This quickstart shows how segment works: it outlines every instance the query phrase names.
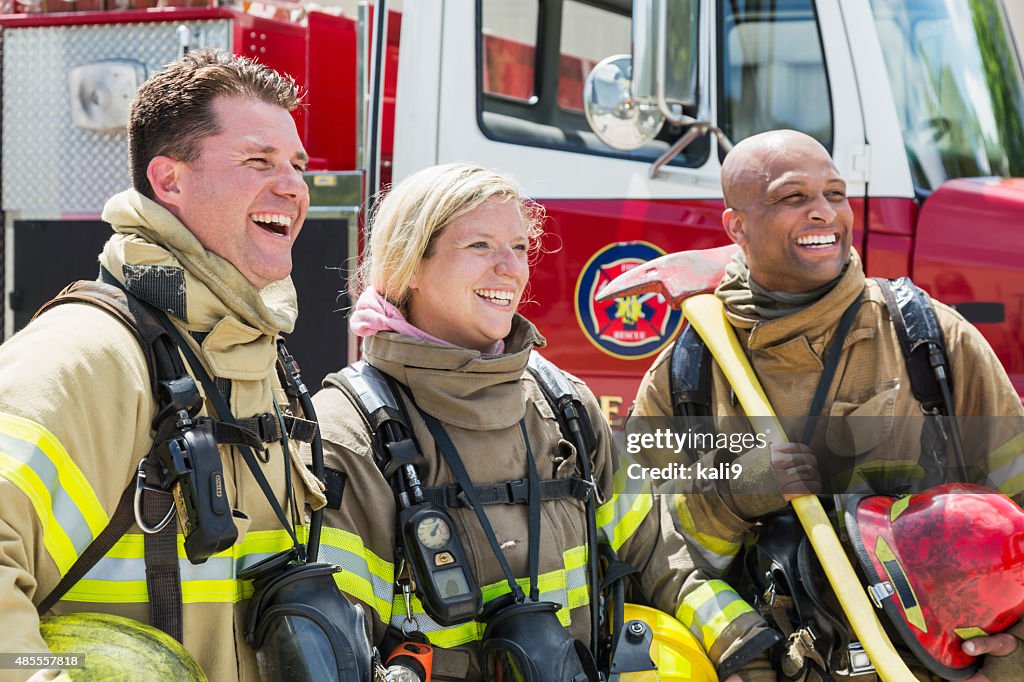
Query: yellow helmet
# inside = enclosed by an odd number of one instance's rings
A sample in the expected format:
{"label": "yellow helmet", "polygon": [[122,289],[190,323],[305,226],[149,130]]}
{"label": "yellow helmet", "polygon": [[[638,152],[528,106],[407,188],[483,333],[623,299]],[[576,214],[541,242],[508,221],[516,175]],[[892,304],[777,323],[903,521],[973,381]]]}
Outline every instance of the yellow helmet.
{"label": "yellow helmet", "polygon": [[670,615],[655,609],[634,604],[625,604],[623,621],[640,620],[647,624],[653,634],[653,639],[650,649],[650,657],[657,666],[657,671],[626,673],[621,676],[621,682],[718,682],[718,676],[712,663],[695,637],[676,619]]}

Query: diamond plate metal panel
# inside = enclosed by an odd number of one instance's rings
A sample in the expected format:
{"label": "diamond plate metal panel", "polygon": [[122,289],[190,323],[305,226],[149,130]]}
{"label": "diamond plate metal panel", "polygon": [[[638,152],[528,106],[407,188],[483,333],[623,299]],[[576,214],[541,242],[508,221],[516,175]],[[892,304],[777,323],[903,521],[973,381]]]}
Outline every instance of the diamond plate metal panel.
{"label": "diamond plate metal panel", "polygon": [[74,66],[107,59],[129,59],[145,64],[147,78],[178,57],[177,28],[185,22],[193,31],[192,47],[231,47],[231,20],[11,28],[3,31],[2,210],[17,211],[21,218],[49,219],[71,214],[99,215],[106,199],[130,186],[125,132],[103,133],[82,129],[72,125],[67,73]]}

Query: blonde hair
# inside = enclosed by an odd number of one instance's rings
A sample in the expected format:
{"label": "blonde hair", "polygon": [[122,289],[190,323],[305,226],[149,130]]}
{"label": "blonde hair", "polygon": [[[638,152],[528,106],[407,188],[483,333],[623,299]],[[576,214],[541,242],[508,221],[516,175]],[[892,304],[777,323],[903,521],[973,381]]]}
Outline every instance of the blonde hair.
{"label": "blonde hair", "polygon": [[435,243],[446,226],[459,217],[475,209],[489,199],[516,201],[530,241],[531,254],[537,248],[543,228],[544,210],[540,205],[521,195],[518,185],[511,179],[479,166],[465,163],[451,163],[427,168],[408,177],[392,188],[378,205],[372,219],[370,234],[357,277],[357,294],[370,286],[404,312],[409,293],[409,284],[424,258],[429,258]]}

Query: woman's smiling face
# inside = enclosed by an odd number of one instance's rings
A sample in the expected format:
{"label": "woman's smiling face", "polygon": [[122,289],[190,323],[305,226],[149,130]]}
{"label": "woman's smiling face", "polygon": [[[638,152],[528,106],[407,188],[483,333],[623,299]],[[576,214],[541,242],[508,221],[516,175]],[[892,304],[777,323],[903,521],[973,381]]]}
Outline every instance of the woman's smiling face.
{"label": "woman's smiling face", "polygon": [[526,226],[517,201],[490,198],[476,208],[456,218],[443,229],[411,280],[407,311],[410,323],[431,335],[459,346],[485,352],[510,333],[512,319],[518,307],[529,276],[528,260],[529,240]]}

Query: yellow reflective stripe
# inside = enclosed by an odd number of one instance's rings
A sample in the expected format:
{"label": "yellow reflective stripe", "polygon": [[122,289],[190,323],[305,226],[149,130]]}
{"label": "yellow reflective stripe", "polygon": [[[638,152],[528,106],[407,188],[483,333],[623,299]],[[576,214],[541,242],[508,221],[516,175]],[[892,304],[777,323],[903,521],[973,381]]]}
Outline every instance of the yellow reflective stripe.
{"label": "yellow reflective stripe", "polygon": [[77,559],[78,554],[71,540],[53,515],[51,498],[46,487],[29,467],[0,450],[0,476],[8,480],[28,497],[40,521],[43,533],[43,540],[45,548],[54,561],[61,575],[66,574]]}
{"label": "yellow reflective stripe", "polygon": [[[116,582],[83,578],[68,593],[63,599],[69,601],[112,604],[148,602],[148,588],[145,580],[125,581]],[[234,603],[249,598],[253,592],[251,582],[232,579],[182,581],[182,600],[184,604],[197,603]]]}
{"label": "yellow reflective stripe", "polygon": [[915,480],[922,480],[925,476],[924,468],[915,460],[880,460],[857,465],[851,469],[833,476],[832,480],[835,489],[850,492],[866,491],[862,486],[869,485],[871,480],[876,480],[899,478]]}
{"label": "yellow reflective stripe", "polygon": [[[237,579],[238,573],[247,567],[293,546],[290,536],[282,529],[275,530],[249,531],[241,542],[211,557],[202,564],[194,565],[185,557],[183,536],[179,533],[177,539],[183,603],[234,603],[252,595],[251,582]],[[132,533],[122,537],[91,570],[66,593],[63,600],[78,602],[117,603],[139,603],[149,601],[145,577],[144,534]]]}
{"label": "yellow reflective stripe", "polygon": [[1019,495],[1024,488],[1024,434],[1020,434],[990,453],[987,458],[988,480],[989,485],[999,491],[1009,496]]}
{"label": "yellow reflective stripe", "polygon": [[1021,473],[993,486],[998,491],[1008,496],[1014,497],[1020,494],[1024,489],[1024,472]]}
{"label": "yellow reflective stripe", "polygon": [[987,458],[990,471],[1007,465],[1024,455],[1024,432],[1008,441],[989,454]]}
{"label": "yellow reflective stripe", "polygon": [[585,544],[571,549],[563,553],[563,559],[566,570],[566,582],[567,606],[571,609],[589,605],[588,575],[587,564],[588,550]]}
{"label": "yellow reflective stripe", "polygon": [[631,536],[641,524],[653,505],[652,494],[648,493],[614,494],[610,500],[598,508],[597,512],[599,532],[603,532],[604,536],[612,548],[617,551]]}
{"label": "yellow reflective stripe", "polygon": [[334,576],[341,590],[375,609],[383,622],[388,622],[391,616],[394,580],[394,565],[377,556],[364,545],[361,537],[356,534],[336,528],[324,526],[321,533],[319,561],[341,566],[343,571]]}
{"label": "yellow reflective stripe", "polygon": [[697,530],[687,504],[687,496],[680,494],[675,494],[675,506],[683,534],[693,541],[701,550],[702,555],[716,570],[725,570],[739,551],[742,543],[726,540],[716,536],[703,533]]}
{"label": "yellow reflective stripe", "polygon": [[[559,621],[565,628],[571,624],[571,609],[588,605],[586,577],[585,547],[577,547],[566,551],[562,556],[567,568],[542,573],[538,578],[539,597],[541,601],[549,601],[565,605],[556,612]],[[434,645],[449,648],[481,640],[486,625],[476,621],[445,627],[432,620],[426,613],[419,598],[414,593],[410,601],[411,611],[418,628]],[[481,587],[483,603],[487,603],[498,597],[510,593],[508,582],[503,580]],[[406,607],[403,595],[395,593],[391,626],[400,627],[406,619]],[[529,590],[529,577],[515,579],[517,583],[528,596]],[[567,585],[581,579],[584,583],[582,588],[567,589]],[[580,564],[581,554],[584,560]],[[578,592],[582,589],[582,598]]]}
{"label": "yellow reflective stripe", "polygon": [[0,413],[0,476],[8,480],[28,497],[42,525],[44,545],[63,576],[84,550],[108,523],[108,516],[85,477],[56,437],[43,426],[27,419],[6,413]]}
{"label": "yellow reflective stripe", "polygon": [[710,580],[686,595],[676,614],[676,618],[693,633],[705,650],[710,652],[716,641],[729,624],[744,613],[753,612],[753,608],[738,595],[726,582],[719,580]]}

